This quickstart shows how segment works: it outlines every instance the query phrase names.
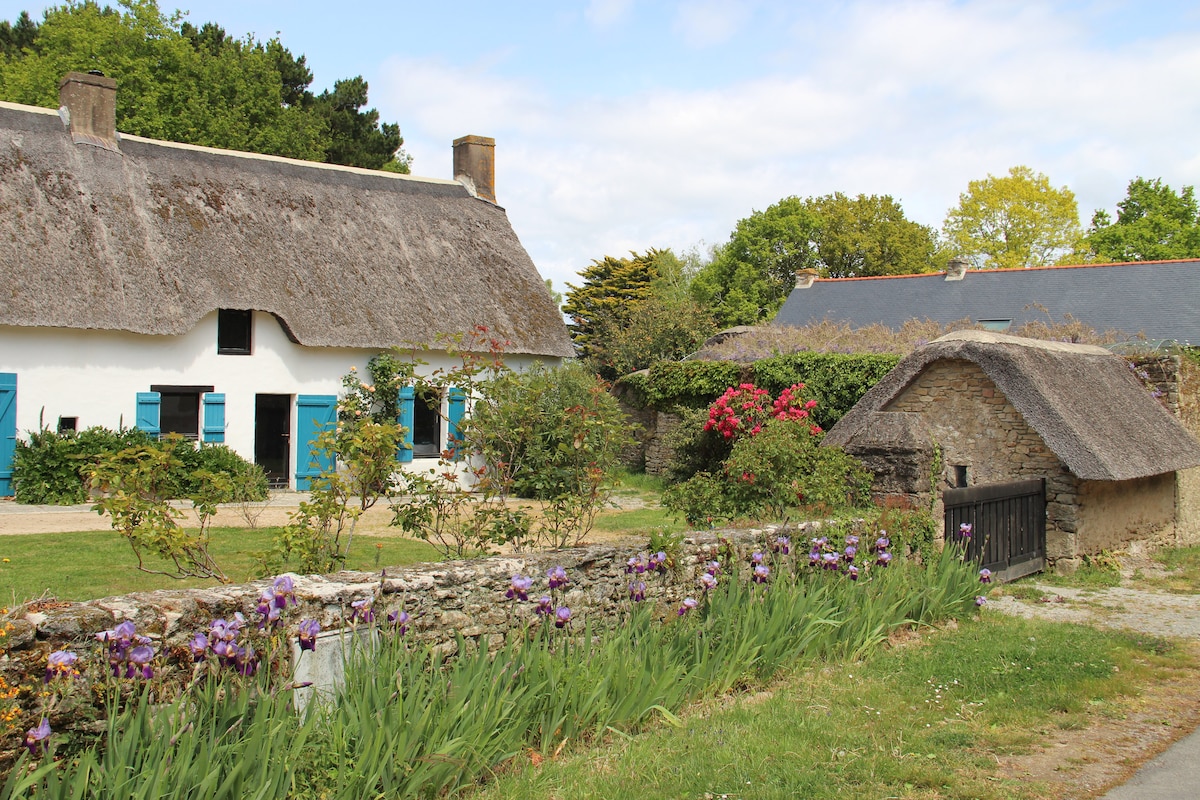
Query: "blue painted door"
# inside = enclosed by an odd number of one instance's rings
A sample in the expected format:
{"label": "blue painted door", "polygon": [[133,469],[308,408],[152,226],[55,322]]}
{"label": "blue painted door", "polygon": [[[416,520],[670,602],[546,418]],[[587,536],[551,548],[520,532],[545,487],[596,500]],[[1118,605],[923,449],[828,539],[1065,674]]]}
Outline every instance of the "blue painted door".
{"label": "blue painted door", "polygon": [[12,472],[12,465],[15,452],[17,427],[16,420],[16,399],[17,377],[15,373],[0,373],[0,498],[13,495]]}
{"label": "blue painted door", "polygon": [[296,400],[297,414],[297,451],[296,488],[300,491],[310,490],[312,480],[333,468],[332,458],[326,453],[317,450],[315,446],[317,437],[323,430],[336,424],[337,400],[336,395],[298,395]]}

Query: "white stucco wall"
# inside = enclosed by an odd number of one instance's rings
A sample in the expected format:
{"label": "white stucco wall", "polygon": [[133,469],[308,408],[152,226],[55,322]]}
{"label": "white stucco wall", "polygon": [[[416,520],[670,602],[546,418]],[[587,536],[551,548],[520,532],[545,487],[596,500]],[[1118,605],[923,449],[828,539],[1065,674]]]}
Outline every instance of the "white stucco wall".
{"label": "white stucco wall", "polygon": [[[226,444],[250,461],[254,460],[255,394],[275,394],[292,396],[291,481],[294,487],[297,450],[295,400],[297,394],[340,395],[342,377],[354,365],[365,378],[366,363],[378,350],[304,347],[289,340],[273,314],[254,312],[251,355],[217,355],[217,312],[211,313],[186,335],[160,336],[111,331],[0,326],[0,372],[17,374],[17,426],[20,439],[40,426],[56,429],[59,417],[78,417],[78,428],[133,426],[136,418],[136,393],[151,391],[151,385],[211,385],[215,393],[225,393]],[[421,374],[456,364],[443,352],[422,352]],[[531,357],[508,357],[509,365],[519,370],[534,361]]]}

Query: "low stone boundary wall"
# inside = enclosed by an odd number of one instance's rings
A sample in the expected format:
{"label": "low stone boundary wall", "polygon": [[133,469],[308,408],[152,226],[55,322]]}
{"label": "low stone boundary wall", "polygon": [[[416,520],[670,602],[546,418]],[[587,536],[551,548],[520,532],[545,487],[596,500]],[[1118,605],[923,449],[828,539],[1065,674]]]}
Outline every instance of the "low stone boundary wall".
{"label": "low stone boundary wall", "polygon": [[[750,552],[780,534],[777,528],[697,533],[684,539],[673,571],[635,576],[626,573],[627,561],[645,551],[633,545],[596,545],[555,551],[425,564],[385,570],[385,574],[342,572],[327,576],[293,576],[297,606],[287,612],[290,629],[303,619],[318,619],[326,636],[349,627],[353,602],[373,599],[376,620],[384,620],[389,612],[403,610],[411,616],[408,636],[453,654],[461,636],[468,649],[498,649],[509,632],[535,623],[536,600],[548,591],[547,571],[558,566],[565,568],[570,582],[557,593],[556,601],[572,610],[572,629],[580,630],[585,620],[600,626],[616,624],[621,610],[630,604],[629,583],[640,579],[646,583],[646,602],[659,603],[668,614],[687,596],[699,596],[698,576],[706,562],[717,558],[720,538],[728,539],[738,551],[743,566]],[[71,648],[84,658],[99,650],[94,635],[129,619],[135,623],[138,633],[152,638],[158,655],[189,662],[187,643],[197,632],[206,632],[214,618],[231,618],[238,611],[253,625],[258,623],[256,608],[262,591],[272,586],[271,580],[201,589],[160,590],[74,603],[38,602],[10,617],[8,633],[0,642],[6,653],[0,660],[0,671],[10,684],[40,682],[50,651]],[[504,597],[517,573],[534,579],[527,603]],[[793,540],[804,548],[803,538],[818,522],[789,527]]]}

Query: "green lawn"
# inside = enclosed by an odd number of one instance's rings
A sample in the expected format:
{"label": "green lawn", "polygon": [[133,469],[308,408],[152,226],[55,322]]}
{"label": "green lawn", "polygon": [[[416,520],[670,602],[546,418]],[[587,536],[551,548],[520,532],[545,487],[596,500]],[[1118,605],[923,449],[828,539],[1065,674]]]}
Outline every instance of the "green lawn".
{"label": "green lawn", "polygon": [[633,738],[614,734],[586,749],[567,741],[564,756],[532,767],[529,757],[518,759],[476,797],[489,799],[542,797],[597,798],[632,797],[679,798],[835,798],[862,797],[1031,799],[1055,796],[1055,791],[1035,783],[996,778],[997,757],[1025,751],[1057,730],[1081,727],[1091,715],[1122,715],[1122,702],[1153,676],[1184,670],[1195,676],[1200,666],[1190,651],[1151,637],[986,614],[982,621],[962,621],[958,630],[939,633],[901,648],[880,650],[861,662],[838,662],[783,677],[768,693],[751,694],[733,702],[714,701],[695,707],[678,721]]}
{"label": "green lawn", "polygon": [[[153,589],[215,585],[214,581],[182,580],[140,572],[136,566],[136,559],[126,540],[115,531],[0,536],[0,607],[36,598],[46,592],[59,599],[76,601]],[[211,550],[215,559],[235,583],[251,579],[255,554],[269,549],[276,528],[247,529],[230,527],[212,529]],[[359,534],[355,536],[347,565],[349,569],[372,571],[382,567],[438,560],[437,552],[424,543],[398,537],[377,537]]]}

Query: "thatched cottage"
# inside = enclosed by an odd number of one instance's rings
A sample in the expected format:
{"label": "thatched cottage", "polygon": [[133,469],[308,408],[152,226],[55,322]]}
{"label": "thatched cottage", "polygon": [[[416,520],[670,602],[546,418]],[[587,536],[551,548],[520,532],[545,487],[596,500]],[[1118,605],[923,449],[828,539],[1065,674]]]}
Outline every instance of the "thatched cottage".
{"label": "thatched cottage", "polygon": [[[1134,540],[1173,541],[1194,536],[1180,500],[1181,471],[1200,466],[1200,445],[1182,424],[1157,401],[1122,358],[1100,347],[1023,339],[981,330],[949,334],[907,356],[830,430],[824,443],[842,447],[865,462],[877,475],[875,491],[884,498],[901,498],[945,511],[946,532],[953,537],[960,521],[975,524],[975,545],[986,564],[1014,575],[1040,568],[1041,560],[1068,570],[1086,555],[1120,548]],[[1034,529],[1044,521],[1044,534]]]}
{"label": "thatched cottage", "polygon": [[[353,366],[362,370],[370,356],[395,345],[427,348],[428,370],[449,365],[441,338],[484,325],[511,341],[508,358],[516,365],[570,357],[573,351],[561,315],[494,195],[493,140],[470,135],[454,143],[455,180],[419,178],[139,138],[115,131],[115,82],[102,76],[71,73],[61,82],[59,111],[0,102],[0,484],[0,495],[8,494],[12,446],[18,431],[126,424],[223,443],[266,467],[277,482],[304,489],[311,475],[310,443],[316,429],[331,419],[342,376]],[[438,425],[461,410],[444,397],[414,409],[417,457],[440,450],[447,431]]]}

